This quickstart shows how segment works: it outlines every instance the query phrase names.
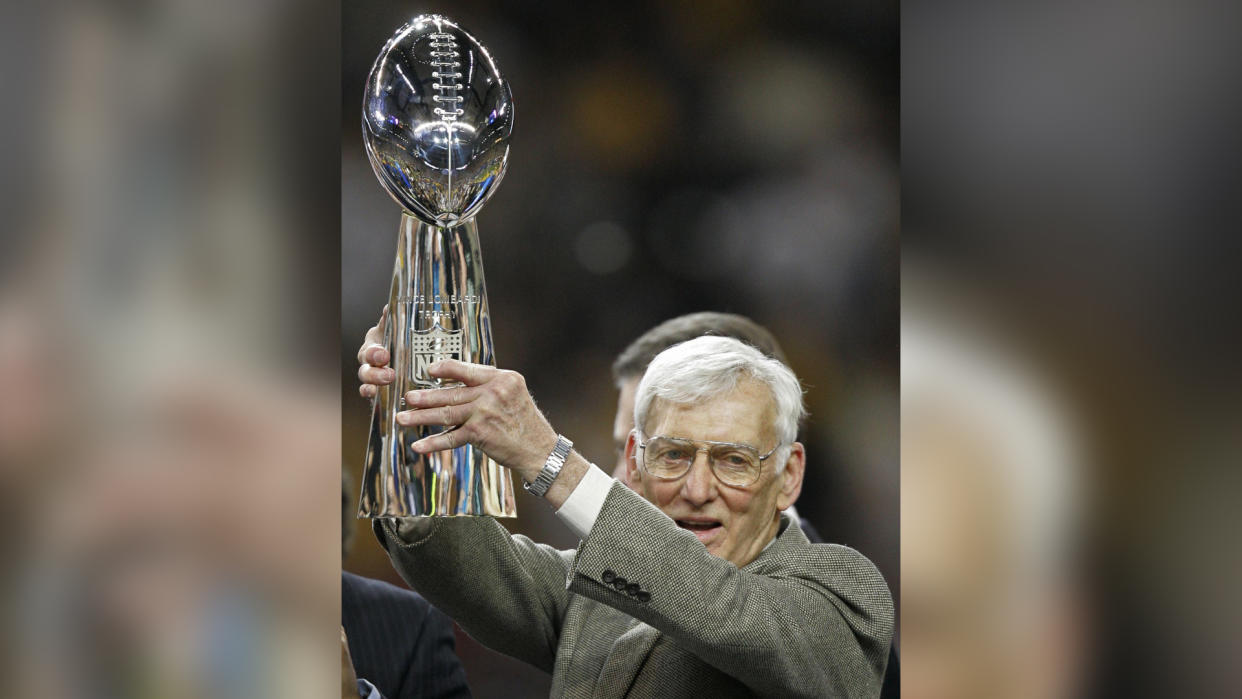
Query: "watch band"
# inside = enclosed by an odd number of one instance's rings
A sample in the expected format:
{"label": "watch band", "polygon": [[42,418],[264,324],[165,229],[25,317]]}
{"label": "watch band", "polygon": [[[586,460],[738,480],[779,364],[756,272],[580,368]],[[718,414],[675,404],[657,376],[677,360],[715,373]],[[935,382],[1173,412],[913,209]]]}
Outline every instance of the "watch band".
{"label": "watch band", "polygon": [[573,446],[573,442],[562,435],[558,435],[558,439],[554,448],[548,457],[542,469],[533,482],[529,483],[523,483],[524,488],[529,492],[539,497],[544,497],[561,470]]}

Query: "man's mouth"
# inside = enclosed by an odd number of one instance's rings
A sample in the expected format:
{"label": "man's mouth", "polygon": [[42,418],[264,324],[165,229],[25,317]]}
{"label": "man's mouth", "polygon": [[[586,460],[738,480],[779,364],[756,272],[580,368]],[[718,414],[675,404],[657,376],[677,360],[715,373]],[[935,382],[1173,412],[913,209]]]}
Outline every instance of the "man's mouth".
{"label": "man's mouth", "polygon": [[674,520],[679,527],[693,532],[700,541],[706,545],[723,529],[719,520],[704,518],[688,518]]}

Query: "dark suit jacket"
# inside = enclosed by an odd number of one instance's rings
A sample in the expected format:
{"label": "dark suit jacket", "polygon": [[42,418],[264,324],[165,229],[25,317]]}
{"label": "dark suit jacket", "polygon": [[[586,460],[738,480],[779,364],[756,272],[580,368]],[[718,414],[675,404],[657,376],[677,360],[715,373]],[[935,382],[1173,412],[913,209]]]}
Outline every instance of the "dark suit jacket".
{"label": "dark suit jacket", "polygon": [[470,699],[464,671],[456,654],[452,621],[416,593],[380,581],[342,572],[342,618],[357,676],[372,683],[386,699]]}

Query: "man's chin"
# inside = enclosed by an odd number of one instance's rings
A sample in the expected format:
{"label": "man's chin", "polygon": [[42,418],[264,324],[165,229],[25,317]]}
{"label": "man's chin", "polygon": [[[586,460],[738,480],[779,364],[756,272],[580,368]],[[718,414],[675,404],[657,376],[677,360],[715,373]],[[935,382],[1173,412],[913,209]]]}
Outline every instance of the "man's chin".
{"label": "man's chin", "polygon": [[722,534],[711,541],[703,542],[708,552],[713,555],[721,558],[725,558],[724,551],[726,541],[722,531],[720,534]]}
{"label": "man's chin", "polygon": [[730,562],[736,564],[736,562],[731,560],[725,551],[727,540],[723,527],[719,527],[707,541],[703,541],[701,536],[700,540],[704,545],[708,553],[716,557]]}

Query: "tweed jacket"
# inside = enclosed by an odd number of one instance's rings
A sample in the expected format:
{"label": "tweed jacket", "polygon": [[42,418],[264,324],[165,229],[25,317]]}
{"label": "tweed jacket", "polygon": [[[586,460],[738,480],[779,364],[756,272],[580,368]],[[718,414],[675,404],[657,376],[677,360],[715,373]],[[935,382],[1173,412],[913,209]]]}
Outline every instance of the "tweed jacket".
{"label": "tweed jacket", "polygon": [[560,551],[508,532],[491,518],[435,518],[404,520],[399,535],[395,520],[376,520],[375,531],[403,579],[485,645],[553,673],[551,696],[556,698],[879,697],[895,616],[886,584],[871,562],[847,546],[809,543],[802,531],[784,518],[776,541],[743,569],[710,554],[698,540],[637,494],[614,483],[590,533],[576,550]]}

